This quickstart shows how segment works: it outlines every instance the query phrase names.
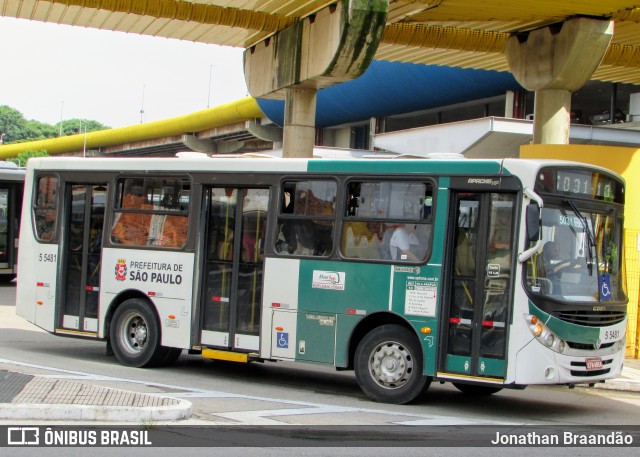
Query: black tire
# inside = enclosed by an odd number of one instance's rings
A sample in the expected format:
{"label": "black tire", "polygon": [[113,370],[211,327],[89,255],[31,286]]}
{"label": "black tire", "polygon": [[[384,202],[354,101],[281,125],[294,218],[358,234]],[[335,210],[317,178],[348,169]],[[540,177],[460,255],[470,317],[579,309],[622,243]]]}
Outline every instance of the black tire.
{"label": "black tire", "polygon": [[156,316],[147,301],[140,299],[129,299],[122,303],[114,314],[110,329],[110,336],[111,346],[118,361],[125,365],[135,367],[146,367],[157,366],[167,354],[169,348],[161,347],[160,327]]}
{"label": "black tire", "polygon": [[423,375],[423,366],[422,351],[417,337],[408,329],[399,325],[388,324],[376,328],[365,335],[356,350],[354,364],[355,374],[359,385],[365,394],[375,401],[396,404],[406,404],[420,396],[426,389],[431,379]]}
{"label": "black tire", "polygon": [[183,350],[179,348],[165,348],[166,352],[164,357],[158,364],[158,366],[168,366],[172,365],[176,361],[177,361],[180,356]]}
{"label": "black tire", "polygon": [[494,394],[502,390],[502,388],[498,387],[494,387],[478,385],[467,384],[457,383],[452,383],[458,390],[467,395],[474,396],[486,396]]}
{"label": "black tire", "polygon": [[16,277],[16,275],[14,274],[7,274],[5,275],[0,275],[0,283],[4,284],[8,284],[12,282]]}

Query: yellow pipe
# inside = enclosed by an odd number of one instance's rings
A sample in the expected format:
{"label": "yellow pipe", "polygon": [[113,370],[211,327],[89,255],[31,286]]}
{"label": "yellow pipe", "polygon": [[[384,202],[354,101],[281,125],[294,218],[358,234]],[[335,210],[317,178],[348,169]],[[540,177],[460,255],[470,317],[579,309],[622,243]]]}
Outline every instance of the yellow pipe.
{"label": "yellow pipe", "polygon": [[[185,115],[173,118],[137,125],[86,133],[86,149],[93,149],[121,144],[192,133],[262,117],[262,113],[254,97],[247,97],[237,101]],[[45,150],[51,155],[82,151],[85,147],[85,133],[58,138],[11,144],[0,146],[0,159],[12,158],[25,151]]]}

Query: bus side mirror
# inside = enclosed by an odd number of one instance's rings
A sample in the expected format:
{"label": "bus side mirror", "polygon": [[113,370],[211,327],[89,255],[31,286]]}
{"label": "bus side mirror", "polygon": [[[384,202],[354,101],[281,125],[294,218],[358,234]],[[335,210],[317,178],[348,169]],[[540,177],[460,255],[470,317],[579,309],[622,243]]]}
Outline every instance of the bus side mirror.
{"label": "bus side mirror", "polygon": [[533,202],[527,205],[526,212],[526,227],[527,231],[528,241],[533,242],[540,240],[540,220],[541,216],[540,209],[537,203]]}

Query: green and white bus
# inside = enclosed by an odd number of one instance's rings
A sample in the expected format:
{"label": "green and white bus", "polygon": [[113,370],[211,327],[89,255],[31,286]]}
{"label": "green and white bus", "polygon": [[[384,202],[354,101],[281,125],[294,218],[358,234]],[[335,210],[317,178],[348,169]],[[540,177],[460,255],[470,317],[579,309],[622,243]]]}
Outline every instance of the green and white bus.
{"label": "green and white bus", "polygon": [[169,365],[185,350],[210,358],[237,361],[297,361],[331,365],[340,370],[353,370],[364,393],[375,401],[403,404],[414,400],[434,381],[451,382],[464,393],[483,394],[535,384],[591,384],[619,375],[623,364],[627,316],[622,258],[624,181],[605,169],[570,162],[522,160],[209,158],[184,156],[173,158],[35,158],[28,161],[19,251],[18,314],[51,333],[106,341],[121,364],[138,367]]}
{"label": "green and white bus", "polygon": [[25,173],[24,168],[20,168],[12,162],[0,161],[0,281],[12,280],[16,276],[17,264],[17,247],[19,228],[19,224],[22,208],[22,202]]}

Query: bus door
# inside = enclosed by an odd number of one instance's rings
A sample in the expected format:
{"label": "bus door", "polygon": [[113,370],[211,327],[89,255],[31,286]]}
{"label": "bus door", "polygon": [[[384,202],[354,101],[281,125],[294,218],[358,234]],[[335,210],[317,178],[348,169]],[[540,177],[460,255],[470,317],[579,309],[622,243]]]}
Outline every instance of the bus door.
{"label": "bus door", "polygon": [[65,193],[66,197],[65,208],[66,213],[64,238],[62,250],[64,262],[62,285],[63,283],[62,329],[93,333],[98,332],[98,304],[99,300],[101,252],[104,224],[104,214],[107,191],[107,183],[103,184],[68,184]]}
{"label": "bus door", "polygon": [[446,352],[440,360],[441,375],[451,374],[460,378],[504,379],[505,373],[505,358],[508,324],[513,291],[513,277],[515,265],[513,236],[516,193],[459,192],[454,194],[450,220],[456,222],[450,226],[450,249],[448,260],[452,266],[450,278],[451,283],[447,290],[451,291],[445,306],[446,311],[443,336]]}
{"label": "bus door", "polygon": [[247,188],[231,188],[213,187],[205,189],[204,201],[206,218],[205,226],[204,269],[202,296],[202,329],[201,344],[208,346],[213,346],[223,349],[246,351],[259,351],[260,308],[261,308],[264,250],[269,193],[269,189]]}
{"label": "bus door", "polygon": [[20,215],[22,196],[18,186],[11,184],[0,184],[0,273],[15,273],[16,245],[15,241],[18,236],[18,222]]}

